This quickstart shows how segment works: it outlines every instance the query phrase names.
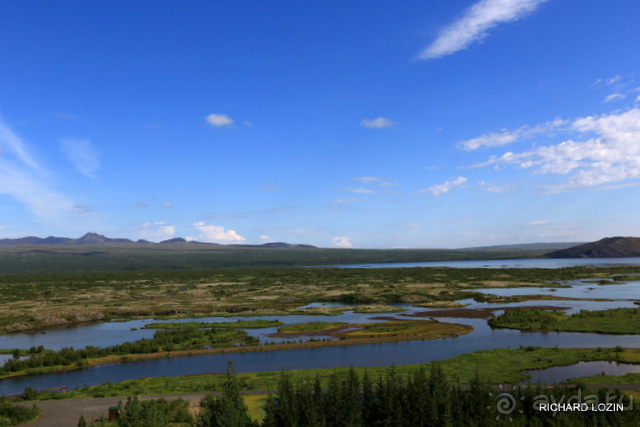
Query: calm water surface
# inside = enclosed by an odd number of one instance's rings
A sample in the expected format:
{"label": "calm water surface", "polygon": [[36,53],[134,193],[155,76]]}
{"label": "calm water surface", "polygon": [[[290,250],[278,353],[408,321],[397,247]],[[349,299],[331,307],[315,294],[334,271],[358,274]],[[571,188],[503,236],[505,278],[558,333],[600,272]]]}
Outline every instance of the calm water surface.
{"label": "calm water surface", "polygon": [[532,377],[524,382],[547,384],[559,383],[574,378],[597,375],[604,373],[607,375],[621,376],[630,373],[640,373],[640,365],[605,361],[593,361],[589,362],[580,362],[574,365],[554,367],[540,370],[523,371]]}
{"label": "calm water surface", "polygon": [[[526,346],[559,347],[612,347],[619,346],[640,348],[640,337],[635,335],[614,335],[560,332],[532,333],[506,329],[491,329],[484,319],[461,319],[441,318],[441,321],[472,325],[475,331],[459,337],[435,340],[319,348],[171,358],[133,363],[113,364],[64,373],[0,380],[0,392],[9,395],[21,393],[27,386],[42,390],[65,385],[72,388],[158,375],[176,376],[225,371],[228,360],[232,360],[237,372],[257,372],[295,369],[415,364],[441,360],[465,353],[485,349]],[[635,307],[632,301],[640,296],[640,281],[606,286],[582,281],[569,283],[572,288],[535,288],[481,289],[480,291],[504,296],[535,294],[546,294],[578,298],[606,298],[612,301],[530,301],[506,304],[478,303],[472,300],[462,300],[472,308],[548,305],[560,307],[570,314],[583,309],[594,310],[622,307]],[[151,319],[120,322],[112,322],[88,326],[48,331],[44,334],[0,336],[0,348],[27,348],[40,345],[53,349],[69,346],[80,348],[89,345],[101,347],[152,336],[155,331],[142,329]],[[503,260],[499,261],[473,261],[463,262],[467,266],[497,268],[508,266],[515,268],[532,267],[536,264],[541,268],[559,268],[574,260]],[[347,312],[338,316],[267,316],[258,318],[280,320],[288,324],[313,321],[371,322],[371,318],[379,315]],[[191,321],[218,322],[258,319],[254,317],[242,317],[228,318],[212,317],[208,318],[171,320],[175,322]],[[265,335],[275,332],[277,328],[247,330],[248,333],[265,341],[278,341]],[[429,311],[431,316],[438,317],[436,308],[431,310],[403,305],[406,312]],[[385,313],[387,317],[407,318],[398,313]],[[627,259],[627,264],[640,264],[640,259]],[[461,267],[458,262],[438,264]],[[613,264],[618,264],[616,260],[606,259]],[[579,259],[583,263],[593,260]]]}
{"label": "calm water surface", "polygon": [[553,259],[526,259],[492,260],[454,261],[431,262],[397,263],[362,264],[342,265],[332,265],[332,267],[345,268],[366,268],[431,267],[472,268],[556,268],[586,266],[606,267],[620,265],[640,265],[640,257],[631,257],[627,258],[575,258]]}

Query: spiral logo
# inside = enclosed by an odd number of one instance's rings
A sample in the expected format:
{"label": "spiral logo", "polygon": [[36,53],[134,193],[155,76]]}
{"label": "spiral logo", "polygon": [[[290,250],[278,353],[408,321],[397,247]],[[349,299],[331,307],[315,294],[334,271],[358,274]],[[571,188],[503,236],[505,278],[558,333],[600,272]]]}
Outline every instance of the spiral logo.
{"label": "spiral logo", "polygon": [[495,397],[496,408],[499,413],[503,415],[510,415],[516,408],[517,403],[515,398],[512,394],[504,392],[506,393],[501,393]]}
{"label": "spiral logo", "polygon": [[[495,407],[499,414],[494,419],[499,420],[501,416],[508,417],[509,421],[513,421],[511,415],[517,408],[518,404],[517,400],[512,393],[503,390],[503,386],[499,384],[499,388],[502,392],[495,396],[492,392],[488,395],[494,397]],[[490,410],[494,407],[492,406],[488,406],[487,409]],[[514,385],[511,390],[512,391],[517,389]],[[523,413],[523,410],[519,409],[518,410],[519,413]],[[523,395],[520,399],[521,400],[525,399]]]}

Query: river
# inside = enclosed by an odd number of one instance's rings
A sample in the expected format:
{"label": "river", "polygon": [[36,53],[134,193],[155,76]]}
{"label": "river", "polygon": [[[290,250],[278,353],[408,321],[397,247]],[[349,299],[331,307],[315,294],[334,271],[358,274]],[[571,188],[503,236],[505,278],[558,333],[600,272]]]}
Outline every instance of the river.
{"label": "river", "polygon": [[[484,319],[461,319],[441,318],[441,321],[472,325],[475,331],[462,336],[436,340],[317,348],[169,358],[131,363],[118,363],[61,373],[0,380],[0,393],[7,395],[19,394],[27,387],[45,389],[66,386],[72,388],[158,375],[173,376],[223,372],[231,359],[237,372],[257,372],[314,368],[347,367],[351,365],[359,367],[427,363],[478,350],[524,346],[559,347],[613,347],[618,346],[640,348],[640,337],[636,335],[616,335],[558,332],[522,332],[515,330],[490,328]],[[106,346],[153,335],[154,330],[142,329],[151,319],[110,323],[49,331],[45,334],[0,336],[0,348],[27,348],[40,345],[53,349],[69,346],[80,348],[87,345]],[[568,314],[582,309],[595,310],[622,307],[634,307],[633,301],[640,293],[640,280],[612,285],[600,285],[586,281],[568,283],[572,288],[530,288],[482,289],[478,291],[508,296],[528,293],[537,294],[543,293],[574,298],[589,298],[604,297],[612,301],[547,301],[542,304],[562,307]],[[376,314],[361,314],[347,312],[339,316],[262,316],[266,319],[278,319],[288,324],[311,321],[344,321],[352,323],[370,321]],[[384,315],[407,319],[403,314],[419,311],[430,311],[430,315],[437,318],[438,311],[403,305],[405,312]],[[266,336],[277,328],[246,331],[264,341],[277,341]],[[519,303],[501,304],[497,306],[520,306],[541,305],[541,301],[527,301]],[[486,308],[493,304],[462,300],[471,308]],[[200,321],[234,321],[254,317],[194,319]],[[515,264],[539,260],[512,260]],[[181,319],[176,321],[187,321],[193,319]]]}

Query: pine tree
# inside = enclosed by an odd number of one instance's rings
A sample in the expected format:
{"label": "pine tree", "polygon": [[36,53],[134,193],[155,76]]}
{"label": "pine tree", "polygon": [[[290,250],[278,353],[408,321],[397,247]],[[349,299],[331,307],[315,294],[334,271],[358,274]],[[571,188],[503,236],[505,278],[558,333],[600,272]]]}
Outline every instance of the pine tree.
{"label": "pine tree", "polygon": [[219,398],[207,397],[201,403],[202,410],[198,418],[198,425],[204,427],[251,427],[256,425],[249,416],[248,409],[240,392],[240,389],[235,374],[232,362],[229,361],[227,368],[222,394]]}

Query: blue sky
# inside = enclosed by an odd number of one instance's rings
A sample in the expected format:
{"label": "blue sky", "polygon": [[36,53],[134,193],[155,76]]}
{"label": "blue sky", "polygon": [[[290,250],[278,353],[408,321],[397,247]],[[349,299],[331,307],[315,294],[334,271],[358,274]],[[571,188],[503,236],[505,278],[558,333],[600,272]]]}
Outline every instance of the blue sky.
{"label": "blue sky", "polygon": [[640,224],[635,218],[640,206],[640,3],[635,0],[600,1],[526,0],[258,2],[252,1],[54,1],[0,1],[0,238],[32,235],[77,237],[89,231],[116,237],[157,241],[179,236],[208,242],[257,244],[277,240],[328,247],[393,248],[449,248],[544,241],[587,241],[615,235],[640,236]]}

